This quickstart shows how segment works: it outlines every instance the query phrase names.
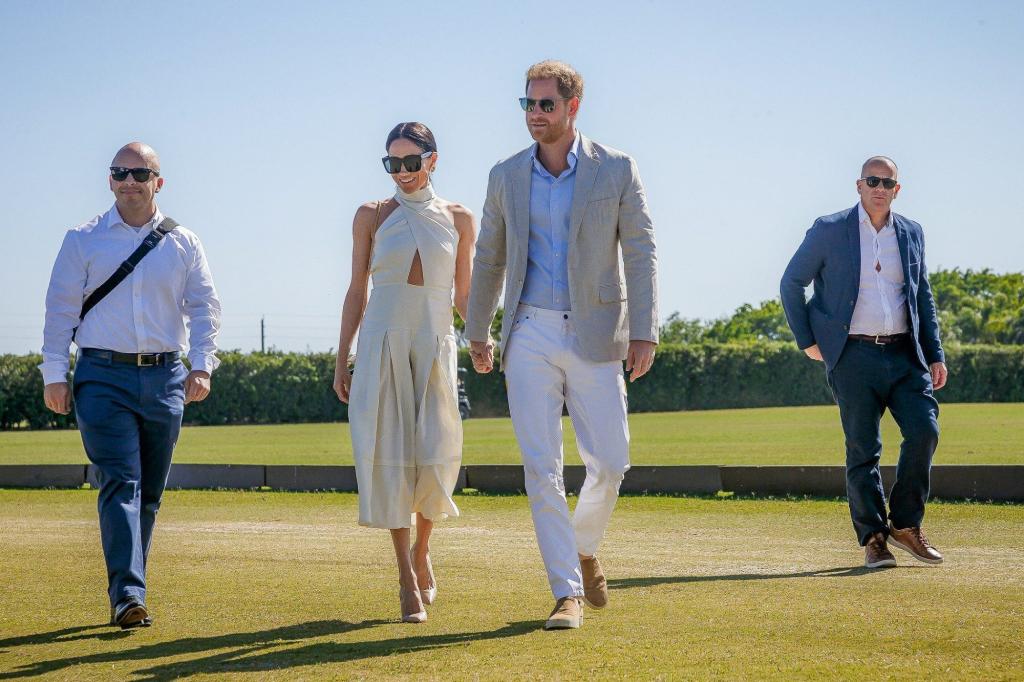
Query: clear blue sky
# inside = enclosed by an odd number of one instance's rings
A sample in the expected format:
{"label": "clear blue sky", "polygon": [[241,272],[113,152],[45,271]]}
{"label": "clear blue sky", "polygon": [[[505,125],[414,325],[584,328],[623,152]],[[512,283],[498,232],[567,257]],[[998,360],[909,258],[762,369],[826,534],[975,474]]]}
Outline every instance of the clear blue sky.
{"label": "clear blue sky", "polygon": [[0,352],[24,352],[40,348],[45,285],[64,230],[110,208],[105,169],[119,145],[139,138],[158,149],[167,181],[160,207],[199,234],[205,244],[224,308],[222,348],[258,348],[258,318],[266,314],[269,343],[281,349],[325,350],[336,345],[339,311],[350,273],[351,216],[360,202],[389,196],[394,189],[379,162],[387,130],[401,120],[423,120],[435,131],[441,150],[437,192],[480,213],[489,167],[530,143],[517,102],[527,65],[550,56],[572,62],[586,77],[586,95],[578,125],[585,135],[634,155],[646,185],[658,236],[662,315],[711,318],[776,295],[780,272],[815,217],[855,205],[854,181],[864,157],[887,153],[899,162],[903,189],[895,208],[925,225],[929,266],[1024,270],[1024,134],[1024,3],[960,2],[532,2],[483,3],[193,2],[152,3],[6,1],[0,4]]}

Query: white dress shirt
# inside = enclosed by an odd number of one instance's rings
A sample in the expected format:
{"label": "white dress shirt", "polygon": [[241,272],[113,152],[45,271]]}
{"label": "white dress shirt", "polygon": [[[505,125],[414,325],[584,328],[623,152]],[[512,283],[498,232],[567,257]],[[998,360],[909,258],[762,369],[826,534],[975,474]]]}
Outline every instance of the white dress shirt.
{"label": "white dress shirt", "polygon": [[193,370],[213,371],[217,366],[215,338],[219,330],[221,308],[201,243],[192,231],[179,227],[167,234],[140,262],[133,272],[91,310],[79,326],[80,311],[87,296],[104,282],[164,218],[159,210],[147,224],[138,229],[125,225],[116,207],[82,225],[67,232],[53,268],[46,298],[42,372],[45,384],[66,381],[73,330],[78,325],[76,344],[82,348],[97,348],[129,353],[148,353],[186,350],[186,321],[188,328],[188,359]]}
{"label": "white dress shirt", "polygon": [[888,335],[904,333],[909,330],[904,275],[897,237],[891,211],[885,226],[880,230],[876,230],[862,204],[858,204],[861,261],[859,293],[850,325],[850,334],[877,335]]}

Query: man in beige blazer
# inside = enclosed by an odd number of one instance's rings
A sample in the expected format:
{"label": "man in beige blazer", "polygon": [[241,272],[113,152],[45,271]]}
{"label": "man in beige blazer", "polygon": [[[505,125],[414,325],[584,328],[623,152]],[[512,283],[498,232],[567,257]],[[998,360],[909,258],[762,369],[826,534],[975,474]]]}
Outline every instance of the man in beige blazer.
{"label": "man in beige blazer", "polygon": [[[635,161],[623,153],[596,143],[577,133],[575,122],[583,94],[583,79],[570,65],[547,60],[528,69],[525,96],[520,101],[534,145],[497,164],[491,171],[474,262],[467,327],[474,367],[481,373],[493,368],[493,342],[488,334],[504,284],[504,313],[501,335],[501,368],[505,374],[513,425],[523,458],[526,486],[540,549],[556,603],[545,629],[577,628],[582,621],[582,602],[599,609],[608,604],[607,584],[596,553],[612,513],[623,476],[629,467],[626,392],[622,360],[633,382],[650,369],[658,339],[656,260],[653,228]],[[571,521],[564,490],[561,416],[564,404],[568,407],[587,474]]]}

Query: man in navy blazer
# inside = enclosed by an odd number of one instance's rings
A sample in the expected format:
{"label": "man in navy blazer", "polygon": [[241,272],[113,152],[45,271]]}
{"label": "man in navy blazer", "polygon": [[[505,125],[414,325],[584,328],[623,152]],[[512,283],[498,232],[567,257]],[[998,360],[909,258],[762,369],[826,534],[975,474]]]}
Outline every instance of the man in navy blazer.
{"label": "man in navy blazer", "polygon": [[[869,568],[896,566],[886,541],[926,563],[941,564],[943,556],[928,542],[921,528],[930,482],[931,460],[938,442],[938,406],[932,394],[946,383],[947,375],[934,301],[927,275],[922,226],[889,210],[900,189],[897,166],[889,157],[875,156],[865,162],[856,185],[860,200],[857,206],[816,220],[788,265],[781,281],[781,296],[787,319],[799,346],[810,358],[825,363],[826,379],[838,405],[846,440],[847,489],[853,524]],[[896,479],[890,492],[888,514],[879,465],[882,446],[879,421],[887,408],[891,411],[903,435]],[[813,282],[813,297],[805,299],[805,288]]]}

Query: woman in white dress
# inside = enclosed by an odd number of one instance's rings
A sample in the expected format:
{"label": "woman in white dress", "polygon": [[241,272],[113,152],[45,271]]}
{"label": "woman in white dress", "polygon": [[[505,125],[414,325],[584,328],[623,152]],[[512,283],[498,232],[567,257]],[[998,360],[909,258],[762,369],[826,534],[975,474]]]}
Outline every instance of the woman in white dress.
{"label": "woman in white dress", "polygon": [[[434,136],[424,124],[414,122],[398,124],[387,137],[384,165],[398,189],[390,200],[360,205],[353,222],[352,280],[344,302],[334,387],[338,397],[349,405],[349,420],[358,485],[360,525],[390,529],[399,569],[401,613],[403,622],[425,622],[425,604],[433,604],[437,591],[429,555],[429,540],[434,522],[459,513],[452,496],[461,464],[462,430],[457,393],[457,349],[453,326],[452,303],[465,320],[468,300],[475,233],[474,217],[465,207],[435,196],[430,180],[439,159]],[[348,371],[349,351],[358,328],[359,332],[354,374]],[[416,525],[416,542],[410,547],[410,525]]]}

